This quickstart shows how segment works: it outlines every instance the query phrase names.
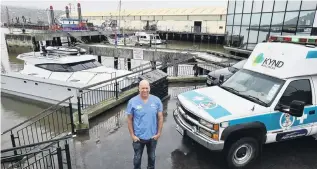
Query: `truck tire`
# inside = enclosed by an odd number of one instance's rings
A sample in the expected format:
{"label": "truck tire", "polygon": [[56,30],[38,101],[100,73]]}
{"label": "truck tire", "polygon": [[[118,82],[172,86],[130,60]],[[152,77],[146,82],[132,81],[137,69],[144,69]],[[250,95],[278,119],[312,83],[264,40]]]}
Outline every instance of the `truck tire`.
{"label": "truck tire", "polygon": [[259,143],[255,138],[249,137],[243,137],[238,140],[234,142],[233,142],[226,147],[226,160],[229,167],[230,168],[235,169],[239,169],[243,168],[247,166],[251,163],[258,157],[260,149],[259,148]]}

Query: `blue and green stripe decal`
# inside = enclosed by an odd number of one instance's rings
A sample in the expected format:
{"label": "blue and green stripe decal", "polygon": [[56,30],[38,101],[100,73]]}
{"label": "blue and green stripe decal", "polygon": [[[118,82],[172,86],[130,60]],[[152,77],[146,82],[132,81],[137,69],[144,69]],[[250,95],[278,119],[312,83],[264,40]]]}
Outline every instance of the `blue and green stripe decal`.
{"label": "blue and green stripe decal", "polygon": [[308,51],[307,56],[306,54],[306,59],[317,59],[317,51]]}
{"label": "blue and green stripe decal", "polygon": [[204,108],[203,109],[211,116],[215,119],[221,118],[226,116],[231,115],[231,113],[221,106],[217,104],[210,98],[206,96],[195,91],[190,91],[186,92],[181,94],[181,95],[193,103],[198,107],[203,105],[208,105],[209,103],[209,108],[208,106],[204,106]]}

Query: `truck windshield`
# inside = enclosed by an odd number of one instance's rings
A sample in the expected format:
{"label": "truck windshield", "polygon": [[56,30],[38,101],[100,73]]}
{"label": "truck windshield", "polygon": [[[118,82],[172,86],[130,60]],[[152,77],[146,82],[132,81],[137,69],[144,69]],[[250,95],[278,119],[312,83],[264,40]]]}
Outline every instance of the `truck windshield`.
{"label": "truck windshield", "polygon": [[284,80],[262,74],[255,72],[243,69],[236,73],[230,78],[221,85],[220,87],[226,90],[242,97],[249,100],[264,106],[268,107],[272,102],[278,92],[283,85],[284,84]]}

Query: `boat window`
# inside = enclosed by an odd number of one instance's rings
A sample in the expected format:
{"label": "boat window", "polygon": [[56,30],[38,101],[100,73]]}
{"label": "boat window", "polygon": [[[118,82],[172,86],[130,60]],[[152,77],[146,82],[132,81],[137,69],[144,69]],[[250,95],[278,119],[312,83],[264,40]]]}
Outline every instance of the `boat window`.
{"label": "boat window", "polygon": [[92,60],[86,61],[74,63],[64,64],[56,64],[52,63],[44,64],[40,64],[36,65],[37,67],[45,69],[50,71],[57,72],[73,72],[85,70],[95,68],[103,65],[101,65],[101,64],[94,59]]}
{"label": "boat window", "polygon": [[50,64],[52,65],[48,65],[48,69],[53,70],[57,72],[65,72],[66,71],[67,72],[63,66],[64,65],[56,64]]}
{"label": "boat window", "polygon": [[73,70],[74,72],[83,70],[86,68],[81,64],[75,64],[73,65],[69,65]]}
{"label": "boat window", "polygon": [[95,60],[93,63],[96,65],[94,66],[98,66],[96,67],[102,66],[100,62],[99,64],[99,62]]}
{"label": "boat window", "polygon": [[47,64],[44,64],[40,65],[36,65],[39,67],[44,69],[48,69],[47,68],[48,65]]}
{"label": "boat window", "polygon": [[88,69],[96,67],[95,66],[93,62],[86,62],[88,63],[84,63],[83,66]]}

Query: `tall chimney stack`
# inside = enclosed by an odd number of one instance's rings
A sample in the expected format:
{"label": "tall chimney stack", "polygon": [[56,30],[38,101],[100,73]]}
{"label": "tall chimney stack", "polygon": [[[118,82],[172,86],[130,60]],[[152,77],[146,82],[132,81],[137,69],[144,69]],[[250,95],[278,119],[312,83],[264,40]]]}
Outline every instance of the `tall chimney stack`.
{"label": "tall chimney stack", "polygon": [[66,7],[66,18],[70,18],[69,14],[69,10],[67,5]]}
{"label": "tall chimney stack", "polygon": [[54,25],[55,24],[54,15],[53,7],[51,4],[50,9],[50,21],[51,25]]}
{"label": "tall chimney stack", "polygon": [[77,4],[78,10],[78,17],[80,24],[82,21],[81,8],[80,3]]}

